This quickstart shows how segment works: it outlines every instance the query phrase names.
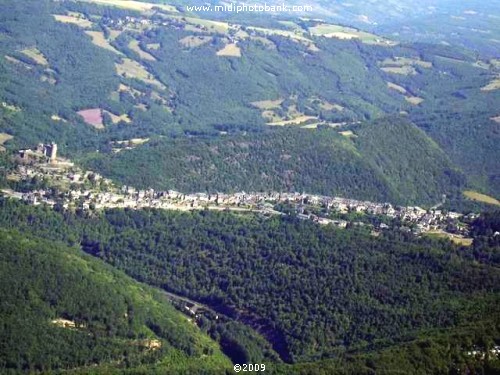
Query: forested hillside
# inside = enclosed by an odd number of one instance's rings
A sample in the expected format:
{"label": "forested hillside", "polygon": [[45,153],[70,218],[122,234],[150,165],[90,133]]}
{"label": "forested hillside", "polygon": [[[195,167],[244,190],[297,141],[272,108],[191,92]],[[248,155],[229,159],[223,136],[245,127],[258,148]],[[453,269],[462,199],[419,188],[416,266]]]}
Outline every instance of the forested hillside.
{"label": "forested hillside", "polygon": [[[490,255],[499,249],[480,242],[472,248],[460,248],[448,242],[429,239],[414,239],[412,235],[399,232],[388,232],[377,239],[361,228],[340,230],[290,218],[267,218],[208,212],[182,213],[152,210],[148,211],[112,210],[96,216],[61,213],[2,200],[0,222],[2,227],[17,228],[24,232],[50,239],[82,244],[84,250],[106,261],[137,279],[205,303],[217,310],[257,329],[267,338],[285,361],[304,362],[332,357],[341,359],[344,354],[380,350],[418,339],[428,331],[465,326],[474,331],[492,323],[498,327],[498,263]],[[485,345],[475,337],[460,342],[462,352],[456,354],[466,362],[466,351],[474,345]],[[489,340],[499,342],[496,327]]]}
{"label": "forested hillside", "polygon": [[392,118],[354,127],[345,136],[330,128],[314,129],[277,129],[256,134],[241,135],[237,137],[203,138],[152,141],[143,147],[118,154],[105,155],[97,154],[87,160],[86,165],[125,184],[146,188],[173,189],[186,192],[195,191],[302,191],[380,201],[389,201],[407,204],[418,203],[432,205],[441,201],[443,195],[458,192],[465,183],[465,179],[435,143],[416,127],[403,118]]}
{"label": "forested hillside", "polygon": [[84,254],[78,249],[68,247],[61,243],[28,237],[26,231],[0,230],[0,284],[2,300],[0,307],[1,326],[0,331],[0,373],[26,372],[44,372],[73,369],[87,371],[121,372],[128,368],[156,369],[164,373],[198,372],[207,371],[221,372],[230,367],[230,362],[220,351],[219,347],[170,305],[159,291],[134,281],[120,272]]}

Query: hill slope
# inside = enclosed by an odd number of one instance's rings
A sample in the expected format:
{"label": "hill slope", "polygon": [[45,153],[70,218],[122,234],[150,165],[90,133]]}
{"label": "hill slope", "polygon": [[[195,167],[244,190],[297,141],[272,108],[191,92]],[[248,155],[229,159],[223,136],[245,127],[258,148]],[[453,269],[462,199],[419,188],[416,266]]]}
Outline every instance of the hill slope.
{"label": "hill slope", "polygon": [[170,305],[158,291],[132,280],[120,272],[88,256],[73,248],[39,239],[29,238],[16,232],[1,229],[0,234],[0,293],[2,301],[0,305],[0,371],[45,371],[69,369],[84,369],[90,365],[94,371],[106,372],[123,371],[130,368],[157,369],[164,373],[198,372],[204,370],[212,370],[220,373],[231,366],[230,362],[220,351],[216,343],[212,341]]}
{"label": "hill slope", "polygon": [[403,119],[392,118],[354,127],[352,136],[344,136],[331,129],[308,130],[304,129],[282,129],[227,138],[199,138],[172,140],[157,140],[137,149],[115,154],[98,154],[86,161],[87,166],[126,184],[163,189],[176,189],[182,191],[263,191],[267,190],[288,191],[303,191],[328,195],[336,195],[381,201],[409,203],[434,204],[442,200],[442,194],[451,193],[460,189],[464,179],[437,145],[414,125]]}

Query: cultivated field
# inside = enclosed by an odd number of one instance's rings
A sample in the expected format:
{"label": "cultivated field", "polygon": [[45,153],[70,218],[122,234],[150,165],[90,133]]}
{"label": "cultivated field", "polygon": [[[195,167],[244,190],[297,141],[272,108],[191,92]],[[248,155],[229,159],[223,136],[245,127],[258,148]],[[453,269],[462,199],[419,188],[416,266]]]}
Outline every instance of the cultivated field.
{"label": "cultivated field", "polygon": [[495,205],[500,206],[500,201],[490,196],[480,193],[473,191],[465,191],[464,194],[467,198],[480,202]]}
{"label": "cultivated field", "polygon": [[33,47],[34,48],[29,48],[21,50],[21,53],[35,61],[36,63],[40,65],[47,66],[49,65],[47,60],[45,57],[38,49]]}

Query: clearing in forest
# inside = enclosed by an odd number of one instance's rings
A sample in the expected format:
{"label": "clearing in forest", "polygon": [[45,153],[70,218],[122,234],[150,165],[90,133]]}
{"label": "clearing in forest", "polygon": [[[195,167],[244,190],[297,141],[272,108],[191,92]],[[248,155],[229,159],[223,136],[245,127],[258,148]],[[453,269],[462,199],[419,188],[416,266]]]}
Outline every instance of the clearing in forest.
{"label": "clearing in forest", "polygon": [[5,151],[5,147],[3,147],[3,144],[9,140],[13,139],[13,136],[9,134],[5,133],[0,133],[0,152],[1,152]]}
{"label": "clearing in forest", "polygon": [[133,78],[138,79],[146,83],[154,85],[162,89],[166,88],[163,84],[154,78],[153,75],[148,72],[145,67],[144,67],[136,61],[128,58],[123,58],[121,63],[115,63],[117,74],[126,78]]}
{"label": "clearing in forest", "polygon": [[217,56],[232,57],[241,57],[241,51],[239,47],[234,43],[230,43],[232,44],[228,44],[223,48],[216,53]]}
{"label": "clearing in forest", "polygon": [[492,197],[484,194],[473,191],[464,191],[464,195],[468,198],[479,202],[500,206],[500,201],[495,198]]}
{"label": "clearing in forest", "polygon": [[99,108],[90,108],[92,109],[88,109],[82,110],[77,112],[83,119],[87,124],[92,126],[97,129],[104,129],[102,114],[102,110]]}
{"label": "clearing in forest", "polygon": [[93,23],[87,19],[74,16],[70,15],[61,15],[53,14],[54,18],[58,21],[63,23],[67,23],[74,24],[80,27],[84,28],[88,28],[92,27]]}
{"label": "clearing in forest", "polygon": [[99,47],[106,49],[115,53],[119,55],[122,55],[122,53],[113,47],[105,37],[103,32],[99,31],[86,31],[84,32],[92,38],[92,43]]}
{"label": "clearing in forest", "polygon": [[134,39],[135,40],[131,40],[128,46],[128,47],[139,55],[141,59],[147,60],[150,61],[156,61],[156,58],[149,53],[143,50],[140,46],[139,41]]}
{"label": "clearing in forest", "polygon": [[45,57],[38,49],[33,47],[34,48],[29,48],[21,50],[21,53],[35,61],[36,63],[40,65],[47,66],[49,65],[47,60]]}
{"label": "clearing in forest", "polygon": [[214,39],[210,36],[196,36],[192,35],[194,36],[187,36],[179,40],[179,43],[184,47],[191,48],[195,48],[211,42]]}
{"label": "clearing in forest", "polygon": [[139,1],[129,0],[79,0],[82,1],[86,1],[102,5],[107,5],[112,6],[134,10],[138,11],[142,11],[142,12],[151,10],[153,7],[158,8],[165,11],[172,12],[178,12],[175,6],[156,3],[151,3]]}

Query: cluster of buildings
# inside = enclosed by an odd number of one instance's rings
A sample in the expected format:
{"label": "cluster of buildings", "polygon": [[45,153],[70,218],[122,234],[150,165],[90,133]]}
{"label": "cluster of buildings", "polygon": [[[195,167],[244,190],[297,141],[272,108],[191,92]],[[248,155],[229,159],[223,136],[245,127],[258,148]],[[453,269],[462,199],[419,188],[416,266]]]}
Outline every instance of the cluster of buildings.
{"label": "cluster of buildings", "polygon": [[[191,193],[187,194],[173,190],[159,191],[152,189],[142,190],[129,186],[116,187],[111,181],[94,172],[81,170],[70,163],[57,163],[57,144],[39,144],[35,150],[22,150],[18,152],[22,160],[31,159],[46,161],[53,161],[56,165],[49,163],[18,163],[16,179],[29,180],[34,177],[45,182],[46,189],[38,187],[32,191],[24,193],[9,192],[10,196],[21,199],[31,204],[61,205],[64,209],[77,209],[90,210],[108,208],[125,208],[136,209],[151,208],[181,210],[209,209],[216,210],[248,211],[266,214],[284,215],[285,210],[294,213],[301,220],[311,220],[322,225],[332,225],[343,228],[348,225],[348,220],[337,219],[343,214],[360,213],[397,219],[418,233],[434,230],[448,230],[452,228],[454,233],[465,234],[466,228],[460,225],[461,214],[437,209],[428,210],[415,206],[395,206],[389,203],[382,203],[319,195],[281,192]],[[387,225],[381,223],[379,229],[388,229]],[[353,224],[364,225],[358,222]]]}

